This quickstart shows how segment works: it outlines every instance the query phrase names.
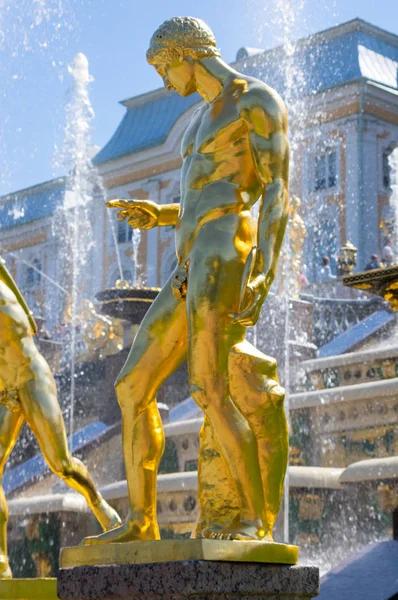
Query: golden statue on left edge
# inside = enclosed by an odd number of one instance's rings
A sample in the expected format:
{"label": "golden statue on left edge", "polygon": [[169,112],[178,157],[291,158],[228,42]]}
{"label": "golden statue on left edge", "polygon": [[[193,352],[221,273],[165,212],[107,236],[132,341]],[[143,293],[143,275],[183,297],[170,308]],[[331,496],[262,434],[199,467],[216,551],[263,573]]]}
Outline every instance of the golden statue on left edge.
{"label": "golden statue on left edge", "polygon": [[[119,516],[107,503],[98,492],[90,475],[81,461],[71,456],[68,449],[64,422],[58,402],[55,382],[47,363],[36,347],[33,336],[36,331],[36,326],[23,297],[0,256],[0,461],[0,472],[1,476],[7,459],[15,444],[25,420],[36,437],[44,457],[50,469],[71,487],[83,495],[104,530],[110,530],[121,523]],[[0,579],[12,578],[7,551],[7,528],[8,510],[3,488],[0,484]]]}

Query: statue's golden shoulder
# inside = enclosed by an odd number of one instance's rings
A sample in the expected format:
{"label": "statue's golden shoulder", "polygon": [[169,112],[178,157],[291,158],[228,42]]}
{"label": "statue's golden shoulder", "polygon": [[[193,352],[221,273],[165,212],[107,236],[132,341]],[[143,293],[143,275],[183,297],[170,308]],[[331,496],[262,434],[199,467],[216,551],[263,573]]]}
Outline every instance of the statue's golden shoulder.
{"label": "statue's golden shoulder", "polygon": [[287,126],[287,115],[285,105],[282,99],[275,90],[260,80],[253,78],[245,78],[247,83],[245,93],[240,94],[239,103],[240,111],[241,115],[246,121],[250,122],[259,118],[264,119],[273,124],[272,130],[284,130]]}

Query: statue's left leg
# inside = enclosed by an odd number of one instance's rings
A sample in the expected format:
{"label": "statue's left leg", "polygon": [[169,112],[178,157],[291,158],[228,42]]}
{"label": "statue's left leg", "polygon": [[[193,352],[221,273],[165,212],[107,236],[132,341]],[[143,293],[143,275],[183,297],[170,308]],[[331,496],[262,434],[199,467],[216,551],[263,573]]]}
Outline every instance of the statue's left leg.
{"label": "statue's left leg", "polygon": [[108,530],[120,524],[121,520],[116,512],[102,497],[98,491],[88,471],[82,462],[71,455],[68,448],[64,421],[62,416],[57,397],[56,385],[48,365],[42,356],[37,352],[30,365],[34,377],[30,378],[19,390],[22,410],[26,420],[36,437],[43,455],[48,465],[53,472],[64,480],[66,484],[80,493],[84,496],[103,529]]}
{"label": "statue's left leg", "polygon": [[[288,443],[287,422],[283,403],[285,392],[278,382],[275,359],[265,355],[246,340],[231,348],[228,361],[229,385],[230,395],[235,405],[245,417],[257,440],[258,456],[262,480],[267,528],[267,539],[271,542],[273,527],[279,512],[283,493],[283,485],[288,457]],[[240,511],[235,487],[219,454],[210,423],[205,419],[200,436],[199,465],[198,463],[200,513],[193,537],[205,537],[213,528],[213,523],[221,518],[225,526],[238,517]]]}
{"label": "statue's left leg", "polygon": [[23,422],[23,418],[21,412],[10,412],[3,404],[0,407],[0,579],[7,579],[12,577],[12,573],[9,564],[7,546],[7,534],[8,508],[2,484],[2,480],[3,470],[8,457],[12,450],[15,444],[21,429]]}
{"label": "statue's left leg", "polygon": [[284,405],[285,391],[279,384],[276,369],[276,360],[262,353],[246,340],[234,346],[231,350],[229,357],[229,371],[230,393],[233,401],[247,420],[257,440],[259,461],[263,485],[267,526],[270,537],[280,509],[283,493],[284,479],[288,462],[288,449],[289,443],[287,422]]}

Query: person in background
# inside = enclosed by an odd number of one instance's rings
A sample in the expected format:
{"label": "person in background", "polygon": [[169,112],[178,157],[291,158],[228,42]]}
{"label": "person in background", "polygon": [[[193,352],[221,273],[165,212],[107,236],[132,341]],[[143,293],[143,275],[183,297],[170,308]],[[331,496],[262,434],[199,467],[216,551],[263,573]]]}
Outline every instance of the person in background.
{"label": "person in background", "polygon": [[306,288],[309,284],[308,280],[305,274],[304,273],[300,273],[298,277],[299,291],[301,291]]}
{"label": "person in background", "polygon": [[324,256],[322,259],[322,267],[320,270],[319,277],[319,281],[321,282],[325,282],[336,279],[336,277],[332,274],[330,264],[330,260],[328,256]]}
{"label": "person in background", "polygon": [[394,255],[392,247],[392,242],[391,240],[387,240],[383,249],[382,255],[382,259],[385,266],[387,267],[391,266],[394,262]]}
{"label": "person in background", "polygon": [[367,264],[365,269],[366,271],[371,270],[373,270],[384,267],[383,266],[383,265],[376,254],[372,254],[374,255],[371,255],[371,259],[369,263]]}

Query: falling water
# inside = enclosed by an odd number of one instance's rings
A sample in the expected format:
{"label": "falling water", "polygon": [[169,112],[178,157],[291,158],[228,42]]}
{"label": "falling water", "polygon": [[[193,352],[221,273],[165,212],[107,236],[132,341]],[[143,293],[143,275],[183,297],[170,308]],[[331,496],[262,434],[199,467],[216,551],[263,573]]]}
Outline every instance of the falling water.
{"label": "falling water", "polygon": [[[305,105],[303,95],[305,83],[305,74],[301,64],[300,55],[296,50],[296,44],[293,40],[294,30],[304,7],[304,2],[292,0],[276,0],[274,4],[274,16],[272,20],[275,30],[281,34],[283,49],[283,75],[284,79],[283,98],[287,107],[289,122],[290,165],[290,173],[294,174],[295,157],[301,144],[303,132],[303,122],[305,118]],[[284,314],[284,372],[283,381],[286,392],[285,408],[288,421],[290,421],[289,396],[290,392],[290,345],[294,335],[292,330],[293,324],[291,317],[291,298],[298,295],[297,284],[293,279],[293,275],[291,267],[292,251],[288,225],[284,240],[281,261],[282,273],[281,271],[282,283],[280,289],[283,296],[280,308]],[[284,490],[283,535],[285,543],[289,543],[289,510],[290,494],[289,475],[287,471]],[[300,327],[299,323],[294,326]]]}
{"label": "falling water", "polygon": [[138,257],[139,247],[141,240],[141,231],[138,229],[134,229],[132,236],[132,247],[133,251],[132,256],[134,271],[134,278],[133,283],[134,287],[140,286],[142,282],[139,273],[139,266],[140,268]]}
{"label": "falling water", "polygon": [[[124,279],[123,278],[123,272],[120,254],[120,251],[118,245],[116,231],[111,209],[107,207],[106,211],[108,220],[110,227],[112,238],[115,249],[118,267],[120,280]],[[106,197],[106,193],[100,178],[101,184],[101,195],[104,199]]]}
{"label": "falling water", "polygon": [[94,116],[88,93],[88,88],[92,78],[89,73],[87,59],[84,54],[78,53],[73,61],[68,70],[73,79],[70,94],[70,99],[66,109],[66,119],[64,153],[66,165],[69,173],[63,207],[66,238],[65,241],[69,251],[67,259],[71,296],[69,309],[70,323],[70,428],[70,449],[72,453],[72,438],[74,426],[75,378],[76,340],[76,320],[78,305],[82,298],[81,294],[88,291],[85,286],[87,261],[94,242],[90,214],[95,214],[95,209],[92,205],[94,199],[95,185],[97,178],[90,159],[90,123]]}
{"label": "falling water", "polygon": [[[71,296],[69,310],[70,326],[70,446],[74,427],[74,420],[76,353],[76,340],[77,312],[84,298],[89,298],[94,287],[94,279],[95,265],[92,269],[94,244],[93,221],[103,210],[106,194],[101,178],[91,159],[91,137],[90,124],[95,115],[89,97],[89,86],[93,79],[89,72],[88,61],[84,54],[78,53],[68,69],[73,80],[70,92],[70,98],[66,110],[66,118],[64,152],[64,162],[68,170],[67,188],[61,212],[61,230],[63,229],[64,248],[68,250],[64,254],[71,291]],[[115,246],[120,277],[122,278],[122,266],[112,218],[108,208],[107,213]]]}

